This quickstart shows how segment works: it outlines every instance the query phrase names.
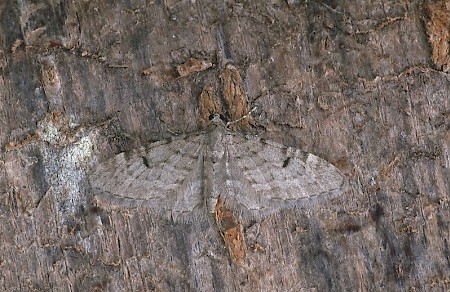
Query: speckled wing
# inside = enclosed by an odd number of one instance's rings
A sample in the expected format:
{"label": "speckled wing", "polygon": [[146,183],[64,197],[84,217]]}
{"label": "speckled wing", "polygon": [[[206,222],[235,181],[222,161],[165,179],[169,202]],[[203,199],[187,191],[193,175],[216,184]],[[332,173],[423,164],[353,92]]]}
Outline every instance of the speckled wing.
{"label": "speckled wing", "polygon": [[346,182],[335,166],[316,156],[296,148],[289,147],[270,141],[266,141],[255,137],[229,133],[226,138],[227,147],[226,170],[226,183],[225,202],[228,206],[252,217],[260,217],[268,215],[282,208],[296,208],[306,206],[321,200],[331,199],[342,193],[346,187]]}
{"label": "speckled wing", "polygon": [[90,182],[97,201],[100,205],[109,204],[130,207],[144,207],[168,214],[172,217],[189,213],[200,208],[203,201],[201,194],[202,190],[203,160],[205,145],[205,134],[183,137],[169,141],[160,141],[135,150],[129,153],[121,153],[97,167],[90,177]]}

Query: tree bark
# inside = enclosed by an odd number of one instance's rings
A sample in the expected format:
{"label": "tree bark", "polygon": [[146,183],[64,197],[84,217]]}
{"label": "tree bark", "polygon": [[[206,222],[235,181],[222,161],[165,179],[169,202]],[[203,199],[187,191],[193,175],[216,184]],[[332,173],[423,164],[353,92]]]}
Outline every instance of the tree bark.
{"label": "tree bark", "polygon": [[[25,1],[0,3],[0,138],[2,149],[0,168],[0,291],[381,291],[437,291],[450,289],[449,210],[450,178],[450,86],[449,77],[450,5],[448,1],[328,1],[321,3],[313,1],[155,1]],[[232,121],[256,106],[251,123],[242,123],[241,130],[316,154],[339,168],[349,182],[349,189],[339,197],[302,209],[284,210],[272,216],[249,222],[233,222],[234,239],[244,237],[238,248],[243,261],[237,262],[225,230],[211,218],[179,224],[142,208],[98,207],[87,176],[98,164],[117,154],[177,134],[195,132],[204,126],[207,109],[223,111]],[[229,62],[236,71],[224,73]],[[234,218],[223,209],[224,218]],[[229,102],[238,96],[242,103]]]}

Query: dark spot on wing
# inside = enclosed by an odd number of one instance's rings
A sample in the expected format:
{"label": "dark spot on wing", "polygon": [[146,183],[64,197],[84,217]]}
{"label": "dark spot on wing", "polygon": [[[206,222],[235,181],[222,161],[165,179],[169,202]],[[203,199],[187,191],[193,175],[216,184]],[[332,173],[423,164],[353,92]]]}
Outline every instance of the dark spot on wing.
{"label": "dark spot on wing", "polygon": [[343,233],[353,233],[358,232],[361,230],[361,226],[358,224],[349,220],[345,222],[340,226],[338,227],[336,231]]}
{"label": "dark spot on wing", "polygon": [[96,213],[100,213],[101,211],[101,209],[97,206],[93,206],[90,208],[90,212],[96,214]]}
{"label": "dark spot on wing", "polygon": [[287,157],[283,162],[282,168],[283,167],[284,168],[288,166],[290,161],[291,157]]}
{"label": "dark spot on wing", "polygon": [[144,156],[142,156],[143,163],[148,169],[149,167],[149,163],[148,159]]}
{"label": "dark spot on wing", "polygon": [[377,203],[375,206],[370,209],[370,214],[371,218],[374,222],[378,223],[380,219],[384,214],[384,209]]}

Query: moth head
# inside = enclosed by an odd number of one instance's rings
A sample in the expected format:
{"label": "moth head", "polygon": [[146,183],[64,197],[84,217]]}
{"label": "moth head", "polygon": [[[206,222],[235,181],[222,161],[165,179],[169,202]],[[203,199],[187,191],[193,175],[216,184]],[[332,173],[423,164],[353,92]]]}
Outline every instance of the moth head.
{"label": "moth head", "polygon": [[209,117],[209,119],[211,124],[220,125],[225,125],[225,118],[220,114],[216,113],[212,113]]}

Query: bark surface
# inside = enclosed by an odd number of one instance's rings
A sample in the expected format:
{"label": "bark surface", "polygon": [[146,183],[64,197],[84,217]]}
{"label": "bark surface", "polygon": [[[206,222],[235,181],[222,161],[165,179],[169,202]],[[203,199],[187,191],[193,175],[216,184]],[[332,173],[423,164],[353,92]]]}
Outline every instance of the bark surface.
{"label": "bark surface", "polygon": [[[242,1],[64,1],[3,1],[0,5],[0,197],[0,291],[374,291],[437,291],[450,289],[449,208],[450,181],[450,116],[449,41],[450,5],[448,1]],[[260,221],[241,223],[226,209],[218,207],[216,217],[197,222],[175,223],[141,208],[97,208],[87,177],[95,166],[118,153],[181,133],[193,132],[204,127],[208,110],[223,111],[233,120],[255,106],[251,122],[242,121],[242,128],[286,145],[304,149],[336,165],[349,181],[350,189],[340,197],[308,208],[284,211]]]}

